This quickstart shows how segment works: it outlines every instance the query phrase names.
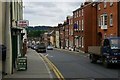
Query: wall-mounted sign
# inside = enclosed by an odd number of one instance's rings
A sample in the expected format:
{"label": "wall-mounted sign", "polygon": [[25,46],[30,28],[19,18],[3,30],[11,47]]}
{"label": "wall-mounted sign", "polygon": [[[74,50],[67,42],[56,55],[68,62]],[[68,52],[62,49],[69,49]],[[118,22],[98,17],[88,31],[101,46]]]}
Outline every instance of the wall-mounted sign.
{"label": "wall-mounted sign", "polygon": [[17,23],[18,26],[21,27],[25,27],[29,26],[29,21],[27,20],[19,20]]}

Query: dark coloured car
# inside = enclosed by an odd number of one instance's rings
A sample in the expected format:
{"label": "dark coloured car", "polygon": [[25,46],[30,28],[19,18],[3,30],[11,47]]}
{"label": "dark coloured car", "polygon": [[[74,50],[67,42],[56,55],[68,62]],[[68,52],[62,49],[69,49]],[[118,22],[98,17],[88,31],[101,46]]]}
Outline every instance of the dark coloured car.
{"label": "dark coloured car", "polygon": [[42,43],[36,47],[36,51],[39,53],[40,52],[46,52],[46,47],[44,43]]}

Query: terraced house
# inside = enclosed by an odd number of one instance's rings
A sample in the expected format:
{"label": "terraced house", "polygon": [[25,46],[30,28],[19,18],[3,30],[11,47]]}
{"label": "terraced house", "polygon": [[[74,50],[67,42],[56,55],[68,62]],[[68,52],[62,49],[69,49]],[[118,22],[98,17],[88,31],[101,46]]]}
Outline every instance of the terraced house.
{"label": "terraced house", "polygon": [[23,4],[22,0],[16,1],[18,0],[11,0],[11,2],[4,2],[6,1],[2,2],[0,1],[0,26],[1,24],[0,29],[1,30],[0,32],[2,32],[2,36],[1,34],[0,36],[2,40],[0,41],[0,45],[5,45],[7,49],[6,50],[6,59],[3,65],[4,69],[3,71],[5,74],[9,74],[14,73],[15,68],[16,70],[16,65],[17,65],[16,63],[18,56],[22,56],[23,54],[22,47],[23,39],[23,35],[24,33],[22,32],[23,28],[19,27],[17,24],[17,23],[19,20],[23,20]]}
{"label": "terraced house", "polygon": [[73,48],[73,41],[74,37],[73,34],[74,29],[73,28],[73,16],[69,16],[68,18],[69,22],[68,27],[69,25],[69,50],[73,50],[71,51],[75,50]]}
{"label": "terraced house", "polygon": [[64,23],[60,29],[60,43],[61,48],[63,48],[76,51],[85,53],[88,52],[88,46],[100,46],[102,44],[102,40],[107,37],[119,37],[120,35],[120,1],[118,0],[105,0],[101,2],[90,2],[93,0],[88,0],[83,4],[81,4],[80,8],[77,9],[73,11],[73,16],[67,16],[67,17]]}
{"label": "terraced house", "polygon": [[73,16],[74,16],[73,20],[74,26],[74,46],[76,51],[83,52],[83,53],[88,51],[88,46],[96,45],[96,34],[95,36],[96,32],[96,15],[97,17],[96,10],[96,6],[94,2],[85,2],[83,6],[83,3],[80,8],[74,11],[73,12]]}
{"label": "terraced house", "polygon": [[99,2],[97,5],[97,17],[98,21],[97,19],[98,23],[97,28],[97,32],[98,36],[97,34],[98,38],[98,45],[100,45],[102,40],[103,39],[107,37],[119,37],[120,35],[120,0],[118,3],[117,0],[116,1],[116,2],[113,0],[110,1],[112,2],[105,2],[107,1],[103,2]]}

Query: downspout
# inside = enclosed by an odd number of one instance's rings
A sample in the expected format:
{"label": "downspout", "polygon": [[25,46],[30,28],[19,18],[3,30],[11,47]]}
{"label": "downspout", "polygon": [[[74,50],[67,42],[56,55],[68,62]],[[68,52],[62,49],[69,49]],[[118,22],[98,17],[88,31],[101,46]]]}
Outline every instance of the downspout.
{"label": "downspout", "polygon": [[5,33],[6,31],[5,36],[5,40],[7,48],[6,53],[6,60],[5,73],[7,74],[11,74],[12,72],[12,44],[11,41],[12,43],[11,36],[11,24],[12,26],[11,22],[10,18],[11,19],[10,15],[11,16],[10,14],[12,13],[10,13],[12,8],[11,7],[11,3],[13,2],[5,2],[5,13],[6,11],[5,16],[6,14],[5,20],[6,24],[5,25]]}

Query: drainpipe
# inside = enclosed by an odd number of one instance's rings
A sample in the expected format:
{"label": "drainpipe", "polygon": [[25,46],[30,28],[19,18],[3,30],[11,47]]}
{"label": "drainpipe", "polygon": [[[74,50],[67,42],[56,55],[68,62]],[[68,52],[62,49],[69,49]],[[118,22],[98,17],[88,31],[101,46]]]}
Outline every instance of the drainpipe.
{"label": "drainpipe", "polygon": [[6,61],[5,65],[6,63],[5,70],[6,75],[7,74],[11,74],[12,72],[12,45],[11,41],[12,43],[11,36],[11,25],[10,21],[11,23],[10,17],[11,19],[10,15],[10,11],[11,7],[10,9],[11,2],[5,2],[5,13],[6,11],[5,16],[5,23],[6,21],[5,28],[5,40],[7,48],[6,53]]}

